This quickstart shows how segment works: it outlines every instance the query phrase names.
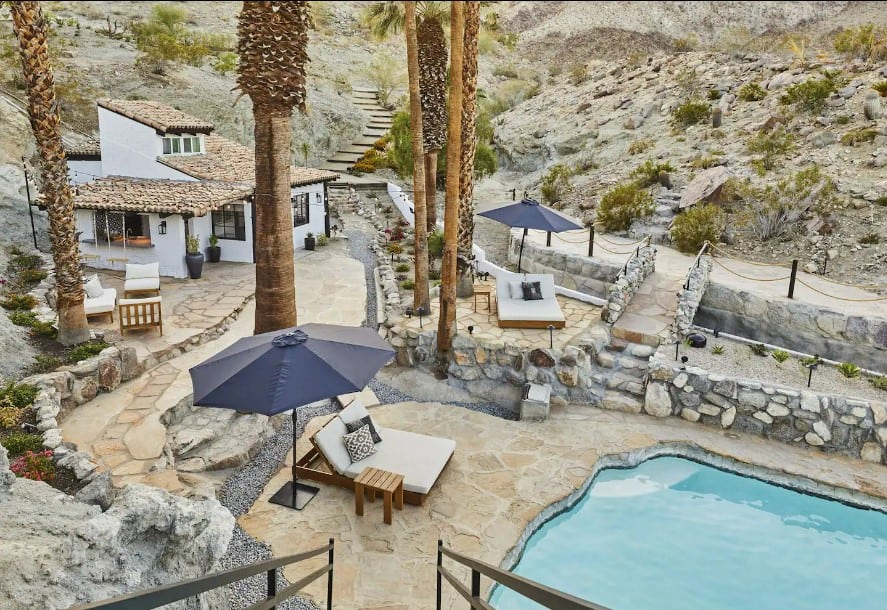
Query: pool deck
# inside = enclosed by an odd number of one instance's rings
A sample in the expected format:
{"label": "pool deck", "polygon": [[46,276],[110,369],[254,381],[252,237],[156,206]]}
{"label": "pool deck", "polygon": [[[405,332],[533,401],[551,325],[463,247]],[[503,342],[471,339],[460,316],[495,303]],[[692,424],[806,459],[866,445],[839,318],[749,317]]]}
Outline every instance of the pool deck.
{"label": "pool deck", "polygon": [[[550,420],[538,423],[506,421],[466,409],[438,404],[413,402],[373,407],[369,412],[384,426],[455,439],[456,452],[422,507],[406,505],[402,511],[394,511],[393,525],[382,524],[382,503],[365,504],[365,517],[355,516],[353,492],[320,483],[321,493],[301,512],[269,504],[268,497],[290,478],[286,467],[271,479],[256,504],[238,521],[249,534],[271,545],[276,557],[324,545],[331,536],[337,541],[333,600],[336,607],[382,610],[434,608],[436,539],[440,538],[455,550],[499,566],[544,508],[565,498],[582,487],[603,456],[643,450],[663,444],[696,445],[711,454],[834,487],[887,499],[887,468],[844,457],[797,448],[750,436],[720,431],[674,419],[662,419],[577,406],[553,408]],[[306,594],[317,602],[326,601],[326,581],[307,587]],[[322,565],[319,561],[285,571],[291,582]],[[443,608],[465,608],[451,587],[445,586]],[[310,421],[305,434],[313,434],[330,416]],[[467,572],[448,562],[453,571],[468,583]],[[300,452],[307,450],[308,442],[299,443]],[[489,581],[483,578],[484,591],[489,591]]]}

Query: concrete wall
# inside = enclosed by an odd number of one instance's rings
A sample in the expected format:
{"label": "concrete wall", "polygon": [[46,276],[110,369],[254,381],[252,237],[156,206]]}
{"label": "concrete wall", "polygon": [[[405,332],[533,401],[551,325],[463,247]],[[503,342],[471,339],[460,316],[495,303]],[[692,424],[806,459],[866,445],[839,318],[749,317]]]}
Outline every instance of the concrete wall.
{"label": "concrete wall", "polygon": [[852,362],[862,367],[887,373],[887,319],[875,317],[849,316],[835,310],[795,301],[774,300],[769,301],[750,293],[712,282],[706,290],[694,320],[697,325],[708,328],[717,329],[753,340],[782,346],[805,353],[818,354],[831,360]]}
{"label": "concrete wall", "polygon": [[191,177],[158,162],[156,158],[162,154],[161,136],[152,128],[100,107],[98,109],[103,176],[115,175],[135,177],[183,180],[196,180]]}
{"label": "concrete wall", "polygon": [[[304,193],[309,193],[309,224],[293,228],[293,239],[295,249],[304,249],[304,237],[310,232],[314,234],[315,238],[324,233],[325,226],[324,190],[322,182],[308,185],[292,188],[291,193],[293,195]],[[262,236],[257,234],[256,239],[261,240]]]}
{"label": "concrete wall", "polygon": [[[226,261],[248,263],[254,263],[253,248],[253,228],[252,207],[250,203],[244,202],[235,205],[240,205],[244,208],[245,228],[245,240],[219,239],[218,245],[221,249],[221,260]],[[209,246],[209,237],[213,233],[211,214],[189,220],[190,231],[199,237],[200,251],[206,255],[206,250]]]}

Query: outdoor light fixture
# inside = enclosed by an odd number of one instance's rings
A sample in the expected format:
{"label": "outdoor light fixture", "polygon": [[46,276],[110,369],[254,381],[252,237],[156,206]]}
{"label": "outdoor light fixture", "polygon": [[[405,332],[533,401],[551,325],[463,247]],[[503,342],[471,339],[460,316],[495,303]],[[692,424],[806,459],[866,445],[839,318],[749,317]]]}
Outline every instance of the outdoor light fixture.
{"label": "outdoor light fixture", "polygon": [[680,358],[682,364],[681,369],[681,370],[685,370],[686,369],[686,365],[689,359],[688,356],[685,355]]}
{"label": "outdoor light fixture", "polygon": [[812,377],[813,371],[817,368],[820,361],[820,357],[817,353],[814,356],[814,361],[807,365],[808,369],[808,379],[807,388],[811,387]]}
{"label": "outdoor light fixture", "polygon": [[468,325],[467,328],[469,335],[471,335],[473,334],[474,326],[472,325]]}
{"label": "outdoor light fixture", "polygon": [[550,338],[550,349],[553,349],[553,332],[555,327],[552,325],[548,325],[548,327]]}
{"label": "outdoor light fixture", "polygon": [[682,342],[678,339],[675,344],[675,361],[677,361],[679,357],[679,348]]}
{"label": "outdoor light fixture", "polygon": [[405,315],[409,318],[411,318],[413,314],[413,311],[412,307],[406,307],[404,311]]}
{"label": "outdoor light fixture", "polygon": [[159,222],[158,229],[158,233],[162,235],[168,234],[167,233],[167,224],[165,220]]}
{"label": "outdoor light fixture", "polygon": [[420,328],[424,327],[423,326],[422,321],[422,316],[426,314],[427,313],[424,307],[420,306],[415,310],[416,314],[419,318],[420,324]]}
{"label": "outdoor light fixture", "polygon": [[719,328],[715,328],[713,332],[714,337],[717,338],[718,338],[720,333],[720,329]]}

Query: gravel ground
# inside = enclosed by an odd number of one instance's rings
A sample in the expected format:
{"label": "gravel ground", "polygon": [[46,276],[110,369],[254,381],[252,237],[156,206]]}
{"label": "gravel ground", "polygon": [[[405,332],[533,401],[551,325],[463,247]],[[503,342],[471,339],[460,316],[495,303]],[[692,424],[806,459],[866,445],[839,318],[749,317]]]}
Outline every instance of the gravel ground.
{"label": "gravel ground", "polygon": [[[378,326],[377,301],[376,286],[374,278],[374,271],[376,263],[375,256],[369,247],[372,239],[369,225],[364,225],[365,221],[356,216],[349,219],[345,233],[349,240],[348,245],[348,255],[364,265],[367,290],[367,316],[362,326],[373,328]],[[355,224],[358,228],[354,230]]]}
{"label": "gravel ground", "polygon": [[[780,364],[770,356],[756,356],[747,344],[722,337],[717,338],[705,333],[708,340],[707,347],[698,349],[682,346],[681,353],[689,357],[688,365],[719,374],[779,384],[798,389],[806,389],[808,371],[800,366],[798,358],[794,356]],[[834,366],[820,365],[813,373],[811,389],[817,392],[887,402],[887,392],[876,389],[864,378],[849,379],[842,376]],[[659,351],[672,360],[674,356],[674,345],[661,347]],[[711,351],[715,344],[724,345],[725,353],[717,356]]]}

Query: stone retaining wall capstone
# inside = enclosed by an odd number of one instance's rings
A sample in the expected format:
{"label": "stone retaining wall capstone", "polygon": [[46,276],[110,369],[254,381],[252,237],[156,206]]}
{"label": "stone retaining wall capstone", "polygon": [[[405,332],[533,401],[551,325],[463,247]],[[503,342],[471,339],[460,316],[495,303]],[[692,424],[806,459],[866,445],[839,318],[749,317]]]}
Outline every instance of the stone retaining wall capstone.
{"label": "stone retaining wall capstone", "polygon": [[712,262],[708,256],[700,258],[698,265],[691,268],[688,274],[686,283],[682,287],[678,295],[675,319],[670,338],[672,343],[684,336],[690,331],[698,308],[708,286],[710,273],[712,268]]}
{"label": "stone retaining wall capstone", "polygon": [[644,412],[657,417],[678,416],[686,420],[757,435],[795,445],[813,447],[887,465],[887,403],[854,399],[715,374],[696,367],[676,368],[657,354],[650,362],[650,376],[646,391]]}
{"label": "stone retaining wall capstone", "polygon": [[624,311],[646,278],[655,271],[655,261],[656,249],[651,246],[639,247],[636,254],[627,262],[608,291],[607,302],[602,311],[602,319],[609,324],[614,324]]}

